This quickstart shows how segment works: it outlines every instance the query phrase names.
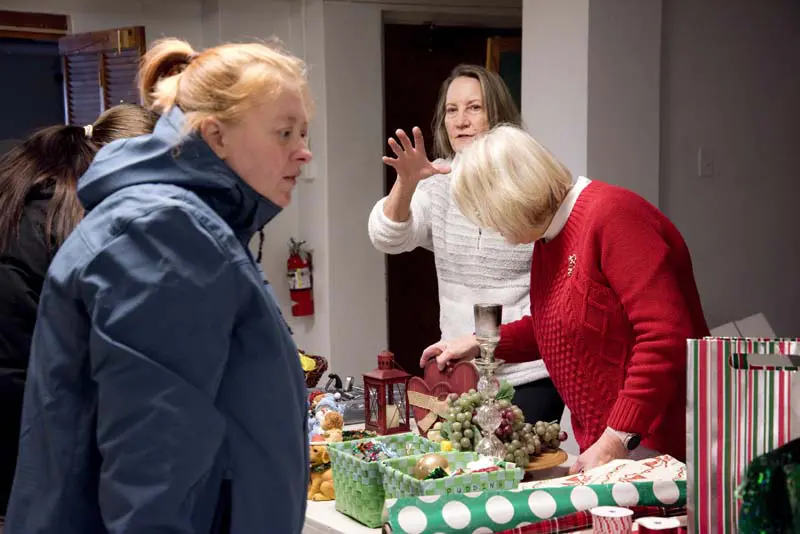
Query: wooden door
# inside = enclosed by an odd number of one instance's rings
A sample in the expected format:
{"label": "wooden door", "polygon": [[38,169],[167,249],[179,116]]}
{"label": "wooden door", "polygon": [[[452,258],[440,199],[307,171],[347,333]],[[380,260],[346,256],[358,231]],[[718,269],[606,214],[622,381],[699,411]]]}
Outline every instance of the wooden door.
{"label": "wooden door", "polygon": [[[387,24],[384,27],[384,71],[385,133],[387,140],[399,127],[409,132],[414,125],[422,128],[430,155],[432,147],[431,125],[440,86],[455,66],[461,63],[486,65],[487,57],[488,39],[494,37],[520,37],[521,29],[498,30],[487,28],[445,27]],[[433,253],[418,248],[413,252],[387,256],[387,297],[389,348],[395,354],[397,362],[409,373],[422,375],[418,363],[424,348],[440,339],[438,292]],[[385,193],[390,190],[396,178],[394,170],[386,166],[385,181]],[[390,149],[385,145],[386,155],[391,155]]]}

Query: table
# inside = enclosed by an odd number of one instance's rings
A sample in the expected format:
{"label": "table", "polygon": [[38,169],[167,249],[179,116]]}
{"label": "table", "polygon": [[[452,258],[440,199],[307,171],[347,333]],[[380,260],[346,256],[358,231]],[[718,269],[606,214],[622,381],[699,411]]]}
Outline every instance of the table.
{"label": "table", "polygon": [[[335,501],[329,501],[317,502],[309,501],[307,506],[306,519],[302,534],[372,534],[381,533],[381,528],[369,528],[342,514],[335,509]],[[557,467],[536,472],[535,478],[540,480],[560,477],[566,475],[569,468],[578,458],[574,454],[568,454],[568,458],[564,463]],[[347,425],[344,429],[363,429],[363,425]],[[411,423],[412,430],[417,430],[413,419]],[[592,533],[591,529],[576,533]],[[680,518],[685,525],[685,517]],[[638,531],[634,526],[634,532]]]}
{"label": "table", "polygon": [[[312,502],[308,501],[305,526],[302,534],[372,534],[381,532],[381,528],[371,529],[351,519],[335,510],[335,501]],[[578,457],[569,454],[567,461],[555,468],[539,471],[536,477],[537,479],[554,478],[565,475],[570,466]]]}

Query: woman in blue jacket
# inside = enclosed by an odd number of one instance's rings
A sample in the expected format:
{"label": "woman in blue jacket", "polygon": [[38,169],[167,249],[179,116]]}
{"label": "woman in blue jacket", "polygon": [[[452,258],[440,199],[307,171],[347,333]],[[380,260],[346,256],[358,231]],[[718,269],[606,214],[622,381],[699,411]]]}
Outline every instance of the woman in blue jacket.
{"label": "woman in blue jacket", "polygon": [[303,527],[308,472],[305,387],[296,347],[247,245],[254,233],[288,204],[301,166],[310,160],[306,137],[310,101],[303,61],[263,44],[230,44],[195,53],[188,43],[171,39],[158,42],[145,56],[139,74],[142,102],[162,115],[152,135],[114,142],[101,150],[79,183],[78,194],[87,214],[55,256],[42,291],[25,393],[19,458],[4,534],[229,533],[233,534],[300,533]]}

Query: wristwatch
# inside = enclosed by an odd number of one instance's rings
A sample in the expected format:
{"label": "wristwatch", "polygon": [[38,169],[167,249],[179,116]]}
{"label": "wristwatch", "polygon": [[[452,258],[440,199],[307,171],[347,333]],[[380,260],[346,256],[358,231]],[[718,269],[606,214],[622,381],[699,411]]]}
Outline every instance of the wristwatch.
{"label": "wristwatch", "polygon": [[622,443],[625,448],[629,451],[633,451],[640,445],[641,441],[641,437],[639,434],[631,433],[620,431],[607,427],[606,430],[610,433],[617,437]]}

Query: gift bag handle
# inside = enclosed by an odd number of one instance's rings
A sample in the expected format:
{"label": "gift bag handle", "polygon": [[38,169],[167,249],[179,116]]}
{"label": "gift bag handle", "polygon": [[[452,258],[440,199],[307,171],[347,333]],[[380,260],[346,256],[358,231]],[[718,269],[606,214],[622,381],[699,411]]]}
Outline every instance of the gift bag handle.
{"label": "gift bag handle", "polygon": [[747,370],[751,369],[795,371],[800,370],[800,342],[795,340],[736,339],[728,362],[731,367],[738,370]]}

